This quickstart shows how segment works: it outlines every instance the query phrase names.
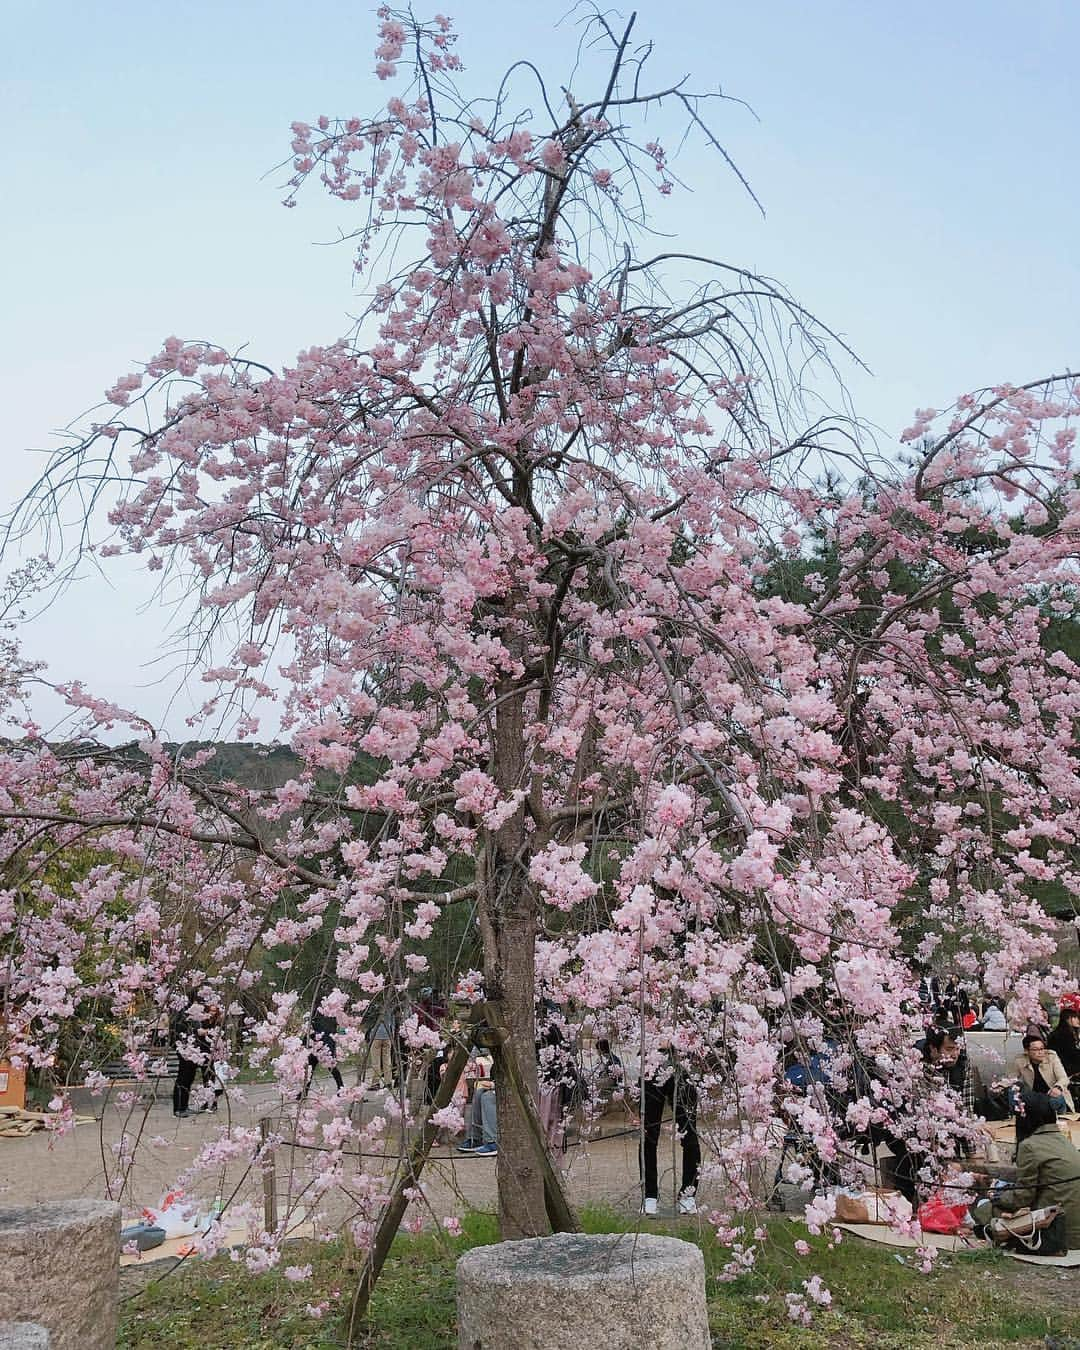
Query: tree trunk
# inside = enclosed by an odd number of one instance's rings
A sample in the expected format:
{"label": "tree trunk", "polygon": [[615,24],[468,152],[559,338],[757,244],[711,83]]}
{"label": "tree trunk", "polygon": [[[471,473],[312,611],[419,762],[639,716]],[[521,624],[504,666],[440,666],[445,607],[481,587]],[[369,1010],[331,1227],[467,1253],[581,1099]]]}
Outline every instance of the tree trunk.
{"label": "tree trunk", "polygon": [[[524,803],[489,837],[479,880],[479,907],[485,951],[485,996],[496,1005],[503,1030],[516,1059],[522,1084],[535,1103],[538,1099],[535,1029],[535,948],[537,929],[536,900],[528,874],[525,808]],[[496,1055],[494,1068],[498,1126],[497,1178],[500,1228],[503,1239],[545,1235],[551,1231],[546,1212],[543,1173],[528,1118],[510,1080],[502,1055]],[[497,688],[493,775],[504,797],[526,786],[524,723],[524,692],[509,679]]]}
{"label": "tree trunk", "polygon": [[[543,1173],[535,1139],[524,1108],[514,1088],[503,1055],[496,1054],[494,1067],[498,1124],[497,1179],[500,1229],[503,1240],[544,1235],[551,1231],[546,1209]],[[529,913],[503,914],[496,926],[497,971],[486,971],[486,986],[495,986],[499,1017],[517,1064],[523,1088],[534,1102],[538,1101],[534,1008],[535,972],[535,916]]]}
{"label": "tree trunk", "polygon": [[499,1051],[505,1075],[513,1089],[516,1102],[523,1104],[525,1115],[534,1144],[534,1151],[542,1171],[547,1217],[554,1232],[581,1232],[580,1224],[566,1197],[560,1176],[554,1166],[534,1099],[530,1095],[522,1080],[516,1057],[508,1044],[501,1019],[495,1005],[487,1004],[489,1020],[499,1027]]}

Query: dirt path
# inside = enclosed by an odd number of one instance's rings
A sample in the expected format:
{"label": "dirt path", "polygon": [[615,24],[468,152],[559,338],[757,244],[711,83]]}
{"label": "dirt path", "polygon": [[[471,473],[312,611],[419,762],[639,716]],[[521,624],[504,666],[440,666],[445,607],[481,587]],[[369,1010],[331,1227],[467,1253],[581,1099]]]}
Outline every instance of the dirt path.
{"label": "dirt path", "polygon": [[[158,1202],[163,1193],[181,1183],[192,1196],[209,1203],[218,1193],[262,1205],[262,1180],[253,1173],[247,1158],[193,1179],[184,1178],[199,1152],[226,1123],[252,1131],[253,1148],[260,1118],[282,1114],[282,1133],[291,1139],[296,1107],[284,1104],[269,1086],[256,1085],[230,1089],[224,1110],[176,1120],[167,1100],[124,1110],[114,1103],[98,1108],[98,1123],[81,1125],[65,1137],[55,1139],[43,1132],[17,1139],[0,1139],[0,1204],[16,1204],[83,1196],[119,1198],[126,1215]],[[603,1130],[620,1136],[568,1147],[563,1166],[574,1202],[631,1211],[638,1207],[637,1136],[622,1116],[610,1116]],[[425,1179],[433,1212],[442,1215],[495,1206],[495,1159],[459,1154],[451,1146],[434,1151]],[[672,1201],[672,1145],[668,1131],[660,1149],[662,1194]],[[369,1170],[388,1173],[397,1157],[399,1140],[392,1138],[382,1153],[364,1158]],[[125,1135],[136,1157],[121,1188],[117,1186],[115,1159]],[[294,1154],[300,1187],[313,1175],[315,1154],[305,1149]],[[282,1157],[276,1170],[279,1205],[289,1206],[287,1161]],[[338,1195],[323,1206],[331,1222],[345,1217],[348,1202]]]}

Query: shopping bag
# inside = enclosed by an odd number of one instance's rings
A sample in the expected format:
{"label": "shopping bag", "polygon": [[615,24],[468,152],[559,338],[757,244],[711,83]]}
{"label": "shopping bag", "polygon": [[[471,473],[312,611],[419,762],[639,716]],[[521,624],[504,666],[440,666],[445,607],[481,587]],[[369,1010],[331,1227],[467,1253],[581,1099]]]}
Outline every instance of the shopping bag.
{"label": "shopping bag", "polygon": [[993,1243],[1035,1255],[1062,1255],[1068,1250],[1067,1233],[1062,1207],[1048,1206],[1032,1210],[1021,1211],[1008,1217],[995,1217],[987,1227],[987,1233]]}
{"label": "shopping bag", "polygon": [[938,1195],[932,1197],[919,1207],[917,1218],[920,1226],[924,1232],[952,1235],[971,1225],[967,1204],[951,1204]]}
{"label": "shopping bag", "polygon": [[875,1189],[861,1192],[841,1191],[835,1192],[835,1217],[837,1222],[859,1224],[888,1224],[908,1221],[912,1214],[912,1206],[899,1192]]}

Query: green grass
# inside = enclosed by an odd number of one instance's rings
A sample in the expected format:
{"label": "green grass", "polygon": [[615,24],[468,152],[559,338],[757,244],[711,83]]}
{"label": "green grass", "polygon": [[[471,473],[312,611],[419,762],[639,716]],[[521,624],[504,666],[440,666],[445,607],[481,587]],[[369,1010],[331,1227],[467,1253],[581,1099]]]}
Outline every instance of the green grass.
{"label": "green grass", "polygon": [[[808,1238],[802,1225],[777,1219],[769,1222],[769,1239],[754,1271],[729,1283],[716,1279],[730,1253],[696,1228],[660,1225],[659,1231],[673,1232],[701,1244],[707,1266],[710,1322],[714,1347],[726,1350],[786,1350],[916,1350],[920,1347],[980,1348],[1042,1345],[1047,1334],[1080,1336],[1080,1315],[1063,1308],[1055,1272],[1035,1272],[993,1252],[942,1258],[935,1273],[924,1277],[898,1252],[848,1237],[832,1251],[824,1239],[809,1239],[813,1254],[800,1259],[793,1242]],[[349,1303],[359,1269],[357,1257],[343,1244],[290,1244],[283,1264],[313,1264],[313,1280],[293,1285],[276,1272],[255,1278],[224,1258],[154,1282],[122,1306],[118,1350],[207,1350],[277,1350],[284,1347],[327,1347],[344,1345]],[[472,1214],[460,1239],[431,1234],[397,1239],[357,1343],[364,1350],[452,1350],[457,1345],[454,1318],[454,1263],[463,1250],[499,1239],[492,1216]],[[819,1273],[833,1294],[833,1308],[817,1311],[811,1328],[796,1327],[787,1318],[783,1295],[798,1291],[810,1273]],[[589,1232],[629,1231],[634,1224],[594,1210],[583,1217]],[[308,1316],[306,1305],[326,1300],[331,1304],[321,1321]]]}

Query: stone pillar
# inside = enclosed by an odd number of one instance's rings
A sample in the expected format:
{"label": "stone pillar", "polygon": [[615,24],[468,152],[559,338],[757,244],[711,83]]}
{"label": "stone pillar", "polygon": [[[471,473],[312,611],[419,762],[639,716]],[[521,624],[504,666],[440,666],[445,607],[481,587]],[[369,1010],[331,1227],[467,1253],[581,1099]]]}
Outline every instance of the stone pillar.
{"label": "stone pillar", "polygon": [[118,1300],[120,1207],[114,1203],[75,1199],[14,1208],[0,1208],[0,1308],[7,1319],[41,1323],[50,1333],[49,1350],[115,1350]]}
{"label": "stone pillar", "polygon": [[39,1323],[19,1322],[0,1322],[0,1350],[50,1350],[50,1338],[48,1330]]}
{"label": "stone pillar", "polygon": [[710,1350],[702,1251],[690,1243],[667,1237],[629,1233],[606,1235],[565,1234],[475,1248],[461,1257],[457,1264],[458,1350],[643,1350]]}

